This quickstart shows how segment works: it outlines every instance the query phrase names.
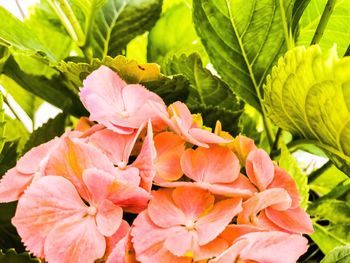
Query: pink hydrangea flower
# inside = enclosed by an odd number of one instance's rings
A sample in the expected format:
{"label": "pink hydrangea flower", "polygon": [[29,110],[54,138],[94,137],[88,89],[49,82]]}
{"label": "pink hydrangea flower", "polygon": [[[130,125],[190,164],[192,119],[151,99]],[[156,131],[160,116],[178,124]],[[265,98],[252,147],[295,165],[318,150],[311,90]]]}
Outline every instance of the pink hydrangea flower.
{"label": "pink hydrangea flower", "polygon": [[15,216],[12,221],[28,249],[37,256],[44,257],[50,262],[92,262],[105,254],[106,248],[106,237],[111,237],[122,224],[123,210],[131,212],[139,212],[146,208],[150,196],[148,192],[139,187],[140,181],[139,177],[134,178],[118,173],[118,169],[114,167],[111,161],[99,150],[95,147],[80,141],[67,138],[63,138],[51,154],[45,169],[45,176],[33,183],[25,192],[19,201]]}
{"label": "pink hydrangea flower", "polygon": [[0,202],[10,202],[18,200],[24,191],[31,183],[35,177],[37,178],[41,176],[40,170],[44,166],[50,152],[54,146],[58,143],[59,139],[57,138],[33,148],[22,157],[18,161],[15,167],[7,171],[0,181]]}
{"label": "pink hydrangea flower", "polygon": [[153,197],[149,204],[148,208],[139,215],[134,222],[134,226],[131,232],[132,238],[137,260],[144,262],[191,262],[192,259],[197,260],[207,259],[219,254],[227,248],[228,244],[222,238],[218,237],[233,218],[241,209],[241,198],[231,198],[220,201],[215,201],[215,197],[209,191],[193,186],[173,189],[163,189],[153,192]]}
{"label": "pink hydrangea flower", "polygon": [[[249,178],[261,192],[252,197],[243,203],[243,210],[238,219],[238,223],[252,223],[257,225],[266,226],[281,230],[299,233],[312,233],[313,229],[311,221],[308,215],[303,209],[299,207],[300,201],[300,197],[294,180],[282,169],[276,166],[265,151],[260,149],[251,151],[247,158],[246,165],[246,171]],[[257,218],[257,214],[263,210],[263,212]]]}
{"label": "pink hydrangea flower", "polygon": [[90,113],[90,120],[95,121],[116,132],[122,134],[131,134],[144,123],[151,119],[152,123],[155,127],[159,127],[163,126],[163,122],[148,102],[152,101],[161,111],[166,112],[166,107],[162,99],[154,93],[149,91],[143,86],[139,84],[128,84],[119,77],[117,73],[105,66],[102,66],[90,74],[84,81],[83,86],[80,91],[80,99]]}

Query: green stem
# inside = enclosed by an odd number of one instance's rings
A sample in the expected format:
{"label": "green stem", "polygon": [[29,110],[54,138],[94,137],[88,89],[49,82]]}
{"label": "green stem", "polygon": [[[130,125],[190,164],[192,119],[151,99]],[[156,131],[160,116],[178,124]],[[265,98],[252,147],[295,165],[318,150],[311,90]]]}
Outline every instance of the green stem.
{"label": "green stem", "polygon": [[328,0],[322,15],[316,30],[310,45],[318,44],[320,41],[326,28],[328,22],[331,15],[333,11],[337,0]]}
{"label": "green stem", "polygon": [[327,170],[332,166],[332,162],[331,161],[327,161],[323,166],[316,170],[311,173],[310,174],[308,177],[308,182],[309,184],[314,181],[320,176]]}
{"label": "green stem", "polygon": [[65,27],[71,37],[78,45],[79,46],[83,46],[85,43],[85,35],[78,21],[67,0],[49,0],[50,5],[52,6],[56,13],[59,17],[62,23]]}
{"label": "green stem", "polygon": [[275,138],[275,139],[271,148],[270,155],[271,158],[273,155],[273,151],[277,150],[279,142],[280,137],[282,133],[282,129],[280,128],[278,128]]}
{"label": "green stem", "polygon": [[14,109],[13,108],[9,102],[6,96],[3,96],[3,100],[4,102],[13,114],[17,120],[18,119],[20,122],[21,120]]}
{"label": "green stem", "polygon": [[291,32],[290,34],[288,23],[286,17],[283,0],[279,0],[279,3],[282,20],[283,27],[285,39],[286,41],[288,50],[292,49],[294,46],[294,42],[292,37],[291,36]]}

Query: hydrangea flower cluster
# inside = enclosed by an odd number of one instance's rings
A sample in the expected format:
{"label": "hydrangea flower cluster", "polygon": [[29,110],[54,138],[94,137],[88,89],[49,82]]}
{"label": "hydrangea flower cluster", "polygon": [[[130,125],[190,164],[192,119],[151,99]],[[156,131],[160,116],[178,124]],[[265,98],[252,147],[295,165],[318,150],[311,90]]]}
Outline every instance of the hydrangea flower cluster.
{"label": "hydrangea flower cluster", "polygon": [[80,91],[80,98],[90,114],[89,119],[82,117],[75,130],[67,130],[60,138],[56,138],[29,151],[2,178],[0,184],[0,202],[18,201],[16,213],[12,221],[27,248],[32,254],[49,262],[106,262],[110,263],[129,262],[286,262],[294,262],[308,249],[307,240],[301,234],[314,232],[310,218],[300,206],[300,197],[295,183],[291,176],[273,162],[265,151],[256,147],[251,139],[240,135],[234,138],[222,130],[219,121],[213,133],[204,127],[200,116],[191,114],[186,105],[180,102],[176,102],[167,107],[160,97],[139,84],[127,85],[112,69],[102,66],[86,78]]}

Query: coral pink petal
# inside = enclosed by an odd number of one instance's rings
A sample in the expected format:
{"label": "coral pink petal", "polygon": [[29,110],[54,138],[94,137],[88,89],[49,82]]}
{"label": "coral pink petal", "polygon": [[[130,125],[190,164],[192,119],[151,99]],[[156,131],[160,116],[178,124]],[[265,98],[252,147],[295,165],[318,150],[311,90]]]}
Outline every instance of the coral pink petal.
{"label": "coral pink petal", "polygon": [[139,126],[143,123],[150,119],[156,126],[161,122],[163,122],[159,116],[158,118],[158,113],[154,111],[152,107],[146,102],[151,101],[157,104],[160,109],[161,107],[161,112],[166,112],[166,106],[161,98],[155,93],[151,92],[141,85],[137,84],[127,85],[123,90],[123,97],[125,104],[125,109],[130,115],[128,120],[138,124],[136,125]]}
{"label": "coral pink petal", "polygon": [[216,183],[229,183],[233,181],[238,178],[240,169],[239,161],[237,158],[228,148],[214,145],[212,145],[209,149],[205,148],[199,147],[195,150],[187,149],[182,156],[181,161],[181,166],[184,172],[187,176],[195,181],[199,182]]}
{"label": "coral pink petal", "polygon": [[109,189],[112,184],[113,184],[114,178],[110,173],[106,173],[105,171],[94,168],[89,168],[83,171],[83,181],[89,192],[90,196],[89,200],[87,200],[87,201],[95,203],[95,204],[103,200],[108,196],[110,191]]}
{"label": "coral pink petal", "polygon": [[137,158],[133,164],[131,165],[134,167],[138,168],[140,173],[141,181],[140,186],[145,189],[145,190],[150,192],[151,190],[153,179],[155,177],[156,173],[156,168],[154,163],[156,158],[156,150],[154,145],[153,136],[152,126],[150,120],[148,123],[147,131],[147,135],[144,140],[141,150]]}
{"label": "coral pink petal", "polygon": [[20,196],[21,196],[23,192],[33,180],[34,174],[22,174],[17,171],[16,167],[14,167],[6,172],[6,174],[1,178],[0,183],[0,203],[6,202],[10,202],[18,200]]}
{"label": "coral pink petal", "polygon": [[178,116],[181,120],[181,126],[183,126],[187,131],[191,127],[193,122],[193,118],[191,113],[186,105],[186,104],[183,103],[179,101],[177,101],[175,102],[169,106],[169,110],[171,111],[174,116]]}
{"label": "coral pink petal", "polygon": [[203,129],[199,128],[190,128],[188,132],[190,136],[203,143],[210,144],[219,144],[230,143],[231,141],[232,140],[225,139],[215,134]]}
{"label": "coral pink petal", "polygon": [[249,225],[241,224],[240,225],[230,224],[225,229],[220,235],[221,238],[225,240],[231,245],[233,244],[235,240],[248,233],[255,232],[260,232],[267,231],[267,230],[253,225]]}
{"label": "coral pink petal", "polygon": [[196,228],[198,235],[198,239],[199,245],[204,245],[215,239],[227,226],[232,220],[234,216],[236,216],[242,209],[242,198],[231,198],[219,202],[215,204],[212,210],[208,211],[208,213],[198,219],[196,223]]}
{"label": "coral pink petal", "polygon": [[249,233],[241,237],[246,240],[250,243],[244,247],[240,254],[240,258],[244,260],[253,260],[257,262],[276,262],[293,263],[297,261],[300,256],[306,252],[308,247],[307,243],[308,243],[307,239],[299,235],[291,235],[287,233],[281,232],[271,231],[269,232],[263,232]]}
{"label": "coral pink petal", "polygon": [[186,187],[179,187],[173,190],[172,197],[175,204],[183,212],[186,217],[186,222],[195,222],[200,215],[209,209],[211,209],[214,204],[215,198],[209,191],[193,186]]}
{"label": "coral pink petal", "polygon": [[119,134],[114,132],[107,129],[102,130],[95,133],[89,137],[89,142],[95,145],[105,153],[116,166],[122,162],[127,165],[131,152],[135,144],[138,137],[144,126],[142,126],[137,130],[136,130],[131,134]]}
{"label": "coral pink petal", "polygon": [[274,189],[269,189],[259,193],[252,197],[243,203],[243,210],[238,216],[238,223],[243,224],[248,224],[252,223],[255,224],[256,214],[267,207],[272,207],[275,209],[277,208],[281,210],[286,210],[290,207],[291,203],[291,199],[287,191],[281,188],[272,188]]}
{"label": "coral pink petal", "polygon": [[269,156],[265,151],[261,149],[257,149],[250,152],[247,158],[246,165],[246,171],[249,178],[261,191],[266,189],[268,185],[272,182],[274,175],[274,166]]}
{"label": "coral pink petal", "polygon": [[158,103],[151,101],[147,101],[148,104],[158,116],[163,122],[164,123],[175,132],[180,135],[181,133],[179,129],[175,123],[169,117],[169,115],[167,111],[166,110],[164,111],[163,105],[161,105]]}
{"label": "coral pink petal", "polygon": [[46,176],[39,179],[28,188],[19,200],[15,216],[12,220],[12,224],[15,226],[25,245],[33,254],[39,257],[44,257],[43,250],[46,237],[55,226],[60,224],[63,220],[75,217],[79,218],[83,217],[87,208],[79,196],[73,185],[66,178],[55,176]]}
{"label": "coral pink petal", "polygon": [[117,206],[110,201],[106,199],[97,204],[97,208],[96,221],[97,227],[100,233],[107,237],[111,236],[117,231],[120,226],[121,222],[122,224],[123,211],[121,207]]}
{"label": "coral pink petal", "polygon": [[277,211],[268,207],[265,211],[266,217],[272,221],[276,225],[288,231],[298,233],[303,233],[310,234],[314,232],[313,228],[312,223],[308,214],[301,208],[289,209],[285,211]]}
{"label": "coral pink petal", "polygon": [[94,217],[88,215],[87,217],[75,220],[66,220],[51,230],[45,241],[45,259],[49,262],[63,263],[68,262],[91,263],[98,259],[103,257],[106,247],[106,241],[102,234],[97,230]]}
{"label": "coral pink petal", "polygon": [[18,161],[16,167],[18,171],[19,172],[25,174],[32,174],[38,171],[40,164],[44,158],[48,156],[49,151],[58,143],[59,139],[55,137],[55,139],[45,143],[33,148],[28,152],[21,158]]}
{"label": "coral pink petal", "polygon": [[[125,238],[127,238],[127,237],[130,232],[130,227],[128,223],[124,220],[123,219],[119,227],[115,233],[111,236],[110,237],[106,237],[106,248],[105,257],[109,257],[110,256],[113,258],[111,255],[113,252],[115,248],[122,240],[126,241]],[[124,253],[125,255],[125,251],[124,249]]]}
{"label": "coral pink petal", "polygon": [[196,241],[197,237],[195,231],[190,231],[184,227],[183,226],[179,226],[172,229],[176,232],[167,237],[164,244],[167,249],[173,254],[176,256],[180,257],[185,256],[186,253],[193,253],[195,249],[196,249],[198,245]]}
{"label": "coral pink petal", "polygon": [[180,163],[181,156],[185,149],[185,143],[183,139],[179,136],[171,132],[164,132],[159,134],[154,137],[154,141],[157,154],[156,161],[155,159],[155,164],[157,172],[157,177],[155,180],[160,177],[161,179],[166,180],[173,181],[179,179],[183,175]]}
{"label": "coral pink petal", "polygon": [[274,178],[270,185],[269,184],[268,188],[272,188],[276,187],[279,188],[283,188],[288,191],[288,192],[292,199],[292,203],[291,208],[296,208],[299,206],[301,198],[300,197],[296,184],[294,180],[287,172],[280,168],[276,166],[275,167]]}
{"label": "coral pink petal", "polygon": [[287,231],[284,229],[278,226],[274,223],[268,218],[267,219],[266,212],[267,209],[261,211],[258,216],[257,219],[256,226],[268,230],[278,231],[287,232],[291,233],[291,231]]}
{"label": "coral pink petal", "polygon": [[153,197],[148,206],[148,214],[154,224],[158,225],[160,227],[166,227],[164,228],[180,225],[186,223],[186,216],[182,210],[175,204],[172,198],[173,194],[173,189],[162,189],[157,191],[151,192]]}
{"label": "coral pink petal", "polygon": [[98,149],[94,146],[86,143],[74,140],[74,141],[68,138],[63,138],[60,142],[50,156],[44,174],[51,175],[63,176],[72,182],[77,189],[79,193],[85,200],[89,200],[90,196],[82,179],[84,169],[95,168],[111,173],[116,170],[112,162]]}
{"label": "coral pink petal", "polygon": [[210,260],[209,259],[209,263],[220,263],[237,262],[237,260],[239,257],[240,252],[248,245],[249,245],[249,242],[246,240],[244,239],[237,242],[233,245],[231,246],[221,254],[215,258]]}
{"label": "coral pink petal", "polygon": [[142,188],[123,181],[119,181],[117,177],[109,187],[109,194],[106,198],[113,202],[115,204],[123,208],[125,211],[133,213],[138,213],[145,209],[149,200],[152,196],[147,191]]}
{"label": "coral pink petal", "polygon": [[212,258],[219,255],[221,253],[226,249],[228,248],[228,243],[223,239],[219,237],[217,238],[205,245],[200,247],[195,253],[195,257],[194,258],[196,261],[205,260]]}

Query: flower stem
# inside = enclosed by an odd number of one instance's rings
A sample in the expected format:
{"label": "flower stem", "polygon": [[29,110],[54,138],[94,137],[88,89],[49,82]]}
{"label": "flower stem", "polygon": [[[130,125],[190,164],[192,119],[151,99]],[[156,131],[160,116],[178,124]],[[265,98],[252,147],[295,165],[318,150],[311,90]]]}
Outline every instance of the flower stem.
{"label": "flower stem", "polygon": [[316,30],[310,45],[318,44],[320,41],[326,28],[328,22],[331,15],[333,11],[337,0],[328,0]]}

